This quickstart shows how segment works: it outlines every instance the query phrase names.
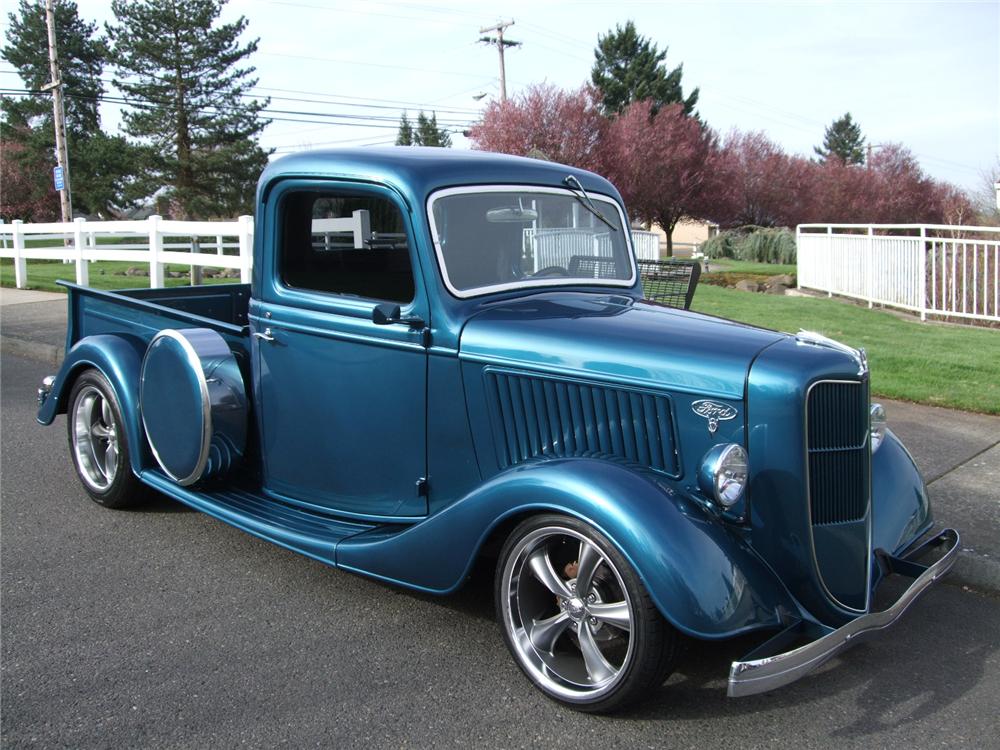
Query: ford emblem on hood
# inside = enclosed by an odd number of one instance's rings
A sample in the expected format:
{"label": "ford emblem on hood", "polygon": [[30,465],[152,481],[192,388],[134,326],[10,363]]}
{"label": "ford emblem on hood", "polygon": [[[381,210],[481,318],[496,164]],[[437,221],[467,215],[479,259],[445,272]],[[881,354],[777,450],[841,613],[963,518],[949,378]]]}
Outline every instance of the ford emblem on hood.
{"label": "ford emblem on hood", "polygon": [[707,419],[710,433],[715,433],[718,428],[718,422],[730,420],[734,419],[737,415],[737,410],[735,407],[709,400],[697,400],[692,403],[692,408],[695,413]]}

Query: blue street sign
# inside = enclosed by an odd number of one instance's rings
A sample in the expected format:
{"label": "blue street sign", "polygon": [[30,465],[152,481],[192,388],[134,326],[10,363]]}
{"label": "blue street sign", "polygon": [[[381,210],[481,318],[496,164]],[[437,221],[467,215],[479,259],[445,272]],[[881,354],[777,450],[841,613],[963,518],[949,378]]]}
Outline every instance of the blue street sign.
{"label": "blue street sign", "polygon": [[55,189],[59,191],[63,190],[65,186],[64,175],[64,171],[62,167],[56,166],[53,171],[54,185]]}

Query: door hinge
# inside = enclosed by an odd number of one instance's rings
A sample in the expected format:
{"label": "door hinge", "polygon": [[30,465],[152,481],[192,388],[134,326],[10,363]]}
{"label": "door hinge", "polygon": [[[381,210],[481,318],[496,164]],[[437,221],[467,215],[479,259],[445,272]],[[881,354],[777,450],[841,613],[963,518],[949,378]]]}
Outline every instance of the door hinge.
{"label": "door hinge", "polygon": [[420,477],[416,482],[416,491],[417,497],[427,497],[429,493],[429,486],[428,481],[426,477]]}

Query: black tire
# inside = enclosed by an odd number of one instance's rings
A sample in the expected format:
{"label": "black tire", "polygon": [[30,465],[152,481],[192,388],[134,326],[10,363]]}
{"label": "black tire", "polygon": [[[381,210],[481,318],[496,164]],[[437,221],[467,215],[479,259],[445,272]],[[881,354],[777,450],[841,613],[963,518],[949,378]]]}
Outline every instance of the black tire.
{"label": "black tire", "polygon": [[[500,555],[495,581],[496,610],[505,641],[519,667],[542,692],[558,702],[580,711],[609,714],[648,696],[673,672],[678,644],[678,632],[660,615],[633,568],[603,534],[578,519],[555,514],[536,516],[521,523],[509,536]],[[582,581],[581,591],[576,591],[577,577]]]}
{"label": "black tire", "polygon": [[149,491],[137,478],[131,468],[130,451],[119,402],[114,389],[103,374],[95,369],[88,369],[79,375],[70,392],[67,414],[67,431],[70,453],[77,475],[86,491],[95,502],[107,508],[118,509],[130,507],[140,503],[148,497]]}

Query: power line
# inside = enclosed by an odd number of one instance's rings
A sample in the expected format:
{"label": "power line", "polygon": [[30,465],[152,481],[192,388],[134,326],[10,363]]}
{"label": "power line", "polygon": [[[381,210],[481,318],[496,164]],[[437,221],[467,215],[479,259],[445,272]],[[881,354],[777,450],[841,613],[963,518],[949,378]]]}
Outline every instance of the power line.
{"label": "power line", "polygon": [[[398,128],[398,122],[396,117],[363,114],[320,112],[316,111],[264,108],[259,111],[269,120],[283,122],[295,122],[337,125],[354,125],[366,127],[379,127]],[[173,103],[150,100],[142,101],[104,94],[97,96],[66,93],[67,97],[122,105],[139,109],[148,109],[154,106]],[[239,109],[238,105],[214,105],[207,107],[193,107],[192,111],[202,114],[211,114]],[[438,122],[444,127],[461,129],[472,126],[473,121],[468,119],[444,118]],[[0,93],[29,96],[39,96],[41,92],[25,89],[0,89]],[[325,118],[323,120],[297,118]],[[348,122],[338,122],[344,119]]]}

